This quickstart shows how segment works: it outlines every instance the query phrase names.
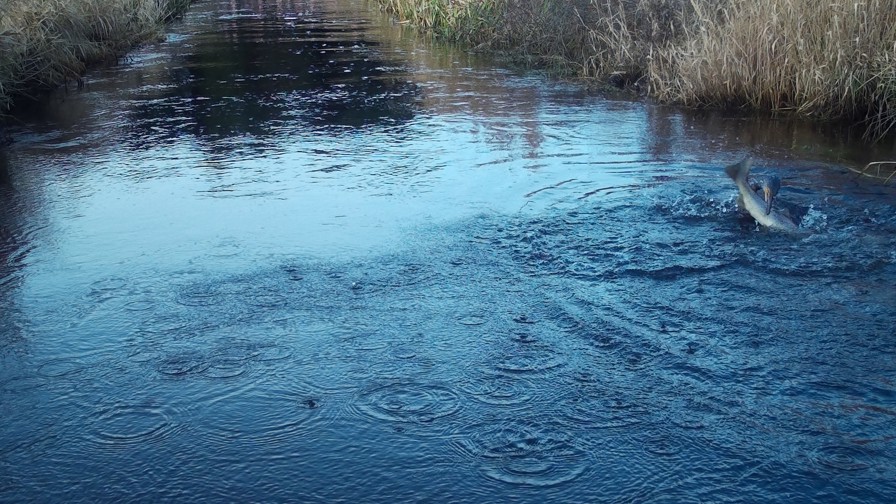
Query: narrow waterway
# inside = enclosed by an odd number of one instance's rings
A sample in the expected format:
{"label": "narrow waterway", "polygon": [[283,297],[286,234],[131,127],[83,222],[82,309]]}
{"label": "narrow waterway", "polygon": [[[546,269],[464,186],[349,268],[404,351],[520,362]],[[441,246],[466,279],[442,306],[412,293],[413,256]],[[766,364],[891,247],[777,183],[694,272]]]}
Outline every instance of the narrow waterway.
{"label": "narrow waterway", "polygon": [[[432,44],[359,0],[199,1],[161,44],[137,50],[119,65],[87,74],[85,90],[57,94],[6,122],[13,143],[0,152],[0,502],[178,502],[891,502],[896,483],[896,190],[849,171],[895,152],[865,147],[839,132],[789,120],[689,112],[602,94],[502,67],[497,61]],[[801,220],[798,235],[768,232],[737,212],[737,189],[721,168],[751,155],[757,172],[778,174],[784,182],[778,202]]]}

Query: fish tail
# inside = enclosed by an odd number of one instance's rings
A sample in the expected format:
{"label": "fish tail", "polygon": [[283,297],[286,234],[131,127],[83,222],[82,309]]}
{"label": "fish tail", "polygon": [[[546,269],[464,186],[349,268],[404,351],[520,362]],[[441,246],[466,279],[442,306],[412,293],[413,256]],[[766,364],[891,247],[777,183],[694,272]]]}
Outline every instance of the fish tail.
{"label": "fish tail", "polygon": [[725,169],[726,174],[731,178],[737,182],[741,181],[745,182],[751,168],[751,164],[752,162],[750,157],[746,157],[741,161],[735,164],[727,166]]}

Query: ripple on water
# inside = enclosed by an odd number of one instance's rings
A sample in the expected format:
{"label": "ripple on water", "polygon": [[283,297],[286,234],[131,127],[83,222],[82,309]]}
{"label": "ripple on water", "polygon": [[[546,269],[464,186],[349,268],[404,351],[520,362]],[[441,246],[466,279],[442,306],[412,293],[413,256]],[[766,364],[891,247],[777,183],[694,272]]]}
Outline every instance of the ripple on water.
{"label": "ripple on water", "polygon": [[367,360],[348,365],[349,369],[346,374],[352,378],[354,383],[361,387],[369,383],[381,383],[387,381],[414,381],[419,378],[424,380],[426,376],[431,376],[436,364],[432,359],[415,356],[411,358],[401,358],[393,355],[376,361]]}
{"label": "ripple on water", "polygon": [[292,357],[293,353],[291,349],[287,347],[279,345],[263,345],[258,347],[256,359],[261,362],[270,362],[284,360]]}
{"label": "ripple on water", "polygon": [[574,394],[562,400],[563,406],[561,414],[563,419],[575,426],[605,429],[623,428],[640,424],[647,420],[649,412],[646,406],[634,399],[621,396],[612,397],[604,396],[595,397],[578,394]]}
{"label": "ripple on water", "polygon": [[824,470],[825,472],[834,471],[859,471],[868,469],[874,465],[873,454],[868,450],[860,446],[834,445],[826,445],[817,448],[809,453],[810,463],[818,469]]}
{"label": "ripple on water", "polygon": [[128,281],[124,278],[120,277],[110,277],[98,280],[90,284],[90,289],[86,297],[95,302],[101,302],[109,300],[122,295],[127,294]]}
{"label": "ripple on water", "polygon": [[530,402],[536,394],[535,387],[531,382],[520,376],[511,376],[496,374],[484,374],[461,384],[461,390],[476,400],[488,404],[498,406],[518,406]]}
{"label": "ripple on water", "polygon": [[531,317],[524,313],[521,313],[511,318],[514,323],[526,325],[531,324],[535,324],[539,322],[537,319]]}
{"label": "ripple on water", "polygon": [[684,441],[679,437],[665,430],[649,430],[637,439],[640,443],[646,453],[660,457],[668,457],[673,458],[679,455],[685,447]]}
{"label": "ripple on water", "polygon": [[169,335],[177,337],[183,337],[195,331],[196,320],[180,314],[165,312],[148,318],[141,324],[140,333],[152,335]]}
{"label": "ripple on water", "polygon": [[401,343],[393,346],[390,350],[391,355],[398,359],[405,360],[412,359],[418,356],[418,351],[415,345],[411,344]]}
{"label": "ripple on water", "polygon": [[175,421],[171,412],[164,408],[156,405],[140,404],[124,404],[114,406],[98,411],[88,422],[88,437],[91,441],[108,448],[122,448],[130,445],[157,442],[169,436],[179,428],[179,424]]}
{"label": "ripple on water", "polygon": [[719,416],[705,399],[683,398],[679,397],[669,402],[666,406],[666,419],[669,424],[685,429],[702,429],[717,423],[719,420]]}
{"label": "ripple on water", "polygon": [[86,369],[87,365],[79,360],[66,358],[50,359],[42,364],[38,367],[38,373],[45,377],[56,378],[73,375],[80,373]]}
{"label": "ripple on water", "polygon": [[0,382],[0,392],[9,392],[15,394],[32,391],[45,386],[48,382],[45,376],[28,375],[26,376],[17,376],[7,379],[6,381]]}
{"label": "ripple on water", "polygon": [[254,444],[263,444],[278,448],[281,443],[314,430],[315,426],[329,418],[330,409],[320,397],[306,390],[286,390],[273,387],[259,386],[214,400],[203,409],[202,417],[197,420],[197,428],[206,430],[214,442],[229,445],[233,442],[244,441]]}
{"label": "ripple on water", "polygon": [[632,371],[648,371],[654,369],[658,360],[664,355],[664,351],[649,344],[644,344],[637,347],[633,345],[625,345],[621,346],[614,351],[618,358],[621,359],[626,369]]}
{"label": "ripple on water", "polygon": [[593,334],[590,341],[594,349],[610,351],[618,349],[622,345],[622,341],[612,334],[604,332]]}
{"label": "ripple on water", "polygon": [[308,359],[298,363],[296,371],[305,386],[314,393],[324,395],[350,393],[357,391],[363,380],[369,379],[370,375],[366,366],[361,366],[356,363],[342,362],[332,359]]}
{"label": "ripple on water", "polygon": [[590,464],[588,452],[576,435],[552,424],[516,418],[506,422],[494,424],[482,424],[465,427],[466,436],[451,442],[452,446],[463,455],[476,461],[483,475],[494,480],[517,485],[540,487],[556,486],[576,479],[586,471]]}
{"label": "ripple on water", "polygon": [[115,291],[120,290],[127,286],[128,283],[126,279],[121,277],[108,277],[103,279],[97,280],[90,284],[91,291]]}
{"label": "ripple on water", "polygon": [[511,339],[518,343],[532,343],[538,340],[537,339],[536,336],[532,333],[528,331],[514,331],[511,335]]}
{"label": "ripple on water", "polygon": [[215,357],[209,364],[209,366],[202,371],[202,375],[206,377],[219,379],[232,378],[245,374],[248,370],[248,366],[246,360],[242,359],[226,357]]}
{"label": "ripple on water", "polygon": [[137,344],[131,343],[127,348],[127,357],[130,361],[138,363],[145,363],[160,362],[165,358],[162,352],[149,346],[142,344]]}
{"label": "ripple on water", "polygon": [[398,382],[366,389],[358,391],[351,410],[373,419],[389,422],[412,423],[430,423],[436,420],[456,413],[461,408],[461,397],[457,392],[447,386],[415,382]]}
{"label": "ripple on water", "polygon": [[165,356],[157,367],[158,372],[164,375],[176,377],[180,377],[202,373],[210,367],[211,363],[208,355],[200,352],[182,352]]}
{"label": "ripple on water", "polygon": [[504,353],[492,357],[494,368],[500,372],[514,374],[539,374],[563,366],[565,362],[563,356],[552,347],[546,344],[534,342],[516,346]]}
{"label": "ripple on water", "polygon": [[248,340],[228,340],[221,343],[216,347],[205,351],[189,349],[166,353],[161,353],[151,349],[144,351],[140,349],[128,356],[136,361],[156,361],[157,371],[164,375],[178,377],[193,375],[200,375],[207,378],[229,378],[242,375],[250,371],[253,367],[287,359],[293,354],[289,348],[276,344],[257,344]]}
{"label": "ripple on water", "polygon": [[386,339],[373,334],[367,334],[353,337],[348,340],[348,343],[351,349],[363,352],[367,352],[384,349],[389,345],[389,340]]}
{"label": "ripple on water", "polygon": [[260,290],[250,293],[244,298],[247,304],[256,308],[264,308],[273,309],[283,307],[287,305],[288,299],[285,295],[276,292]]}
{"label": "ripple on water", "polygon": [[227,340],[214,349],[211,355],[213,359],[217,358],[231,360],[247,361],[256,358],[261,354],[257,344],[247,340]]}
{"label": "ripple on water", "polygon": [[583,330],[586,326],[582,321],[559,309],[552,312],[551,315],[551,321],[559,330],[573,334],[575,334]]}
{"label": "ripple on water", "polygon": [[180,291],[175,297],[176,303],[189,307],[213,307],[225,304],[225,301],[232,295],[227,292],[222,292],[222,289],[215,285],[197,285]]}
{"label": "ripple on water", "polygon": [[366,272],[366,280],[356,284],[365,288],[359,290],[368,290],[371,292],[380,292],[390,289],[400,289],[408,287],[417,287],[423,285],[431,285],[436,279],[437,275],[432,269],[428,268],[423,265],[414,263],[408,263],[399,265],[387,266],[380,270]]}
{"label": "ripple on water", "polygon": [[151,310],[157,306],[157,304],[154,300],[145,298],[143,299],[138,299],[130,301],[124,304],[123,308],[128,311],[133,312],[140,312],[147,311]]}
{"label": "ripple on water", "polygon": [[458,316],[457,320],[459,324],[467,326],[476,326],[484,324],[488,320],[484,316],[477,314],[467,314],[467,315]]}

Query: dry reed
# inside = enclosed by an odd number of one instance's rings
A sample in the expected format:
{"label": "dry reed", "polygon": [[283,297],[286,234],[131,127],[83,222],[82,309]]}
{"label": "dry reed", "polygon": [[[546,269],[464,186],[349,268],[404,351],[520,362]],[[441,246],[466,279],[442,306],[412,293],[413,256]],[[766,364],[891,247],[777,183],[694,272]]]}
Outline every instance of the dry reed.
{"label": "dry reed", "polygon": [[896,112],[896,13],[891,0],[829,0],[822,9],[814,0],[756,0],[749,2],[734,2],[717,12],[705,12],[705,6],[695,0],[696,19],[682,43],[661,49],[650,72],[652,89],[659,98],[696,105],[730,105],[773,110],[792,110],[804,115],[833,120],[844,119],[865,122],[872,134],[883,135],[893,126]]}
{"label": "dry reed", "polygon": [[829,0],[822,6],[813,0],[756,0],[748,2],[717,0],[379,0],[402,19],[450,39],[502,51],[511,51],[526,61],[564,73],[640,88],[660,100],[697,106],[736,107],[788,111],[823,120],[841,120],[863,125],[870,136],[880,138],[896,127],[896,13],[891,0]]}
{"label": "dry reed", "polygon": [[32,95],[72,80],[79,80],[87,64],[120,55],[135,44],[157,37],[164,22],[184,11],[189,4],[189,0],[0,0],[0,95],[0,112],[8,108],[16,97]]}

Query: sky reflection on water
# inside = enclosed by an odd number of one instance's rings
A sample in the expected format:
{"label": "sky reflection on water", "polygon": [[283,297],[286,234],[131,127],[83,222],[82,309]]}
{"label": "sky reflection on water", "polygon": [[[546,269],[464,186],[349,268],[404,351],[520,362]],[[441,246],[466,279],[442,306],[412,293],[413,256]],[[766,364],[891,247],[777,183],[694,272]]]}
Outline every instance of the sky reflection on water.
{"label": "sky reflection on water", "polygon": [[[892,190],[847,171],[886,151],[866,149],[823,128],[787,120],[692,112],[585,92],[579,87],[496,68],[495,62],[419,40],[361,2],[200,2],[163,44],[138,50],[124,65],[90,73],[85,92],[56,96],[9,127],[16,143],[0,152],[0,406],[0,500],[165,500],[539,502],[669,502],[702,501],[885,502],[896,490],[896,365],[891,344],[896,315],[896,221]],[[764,232],[736,214],[734,186],[720,168],[747,155],[785,180],[781,198],[808,211],[801,237]]]}

